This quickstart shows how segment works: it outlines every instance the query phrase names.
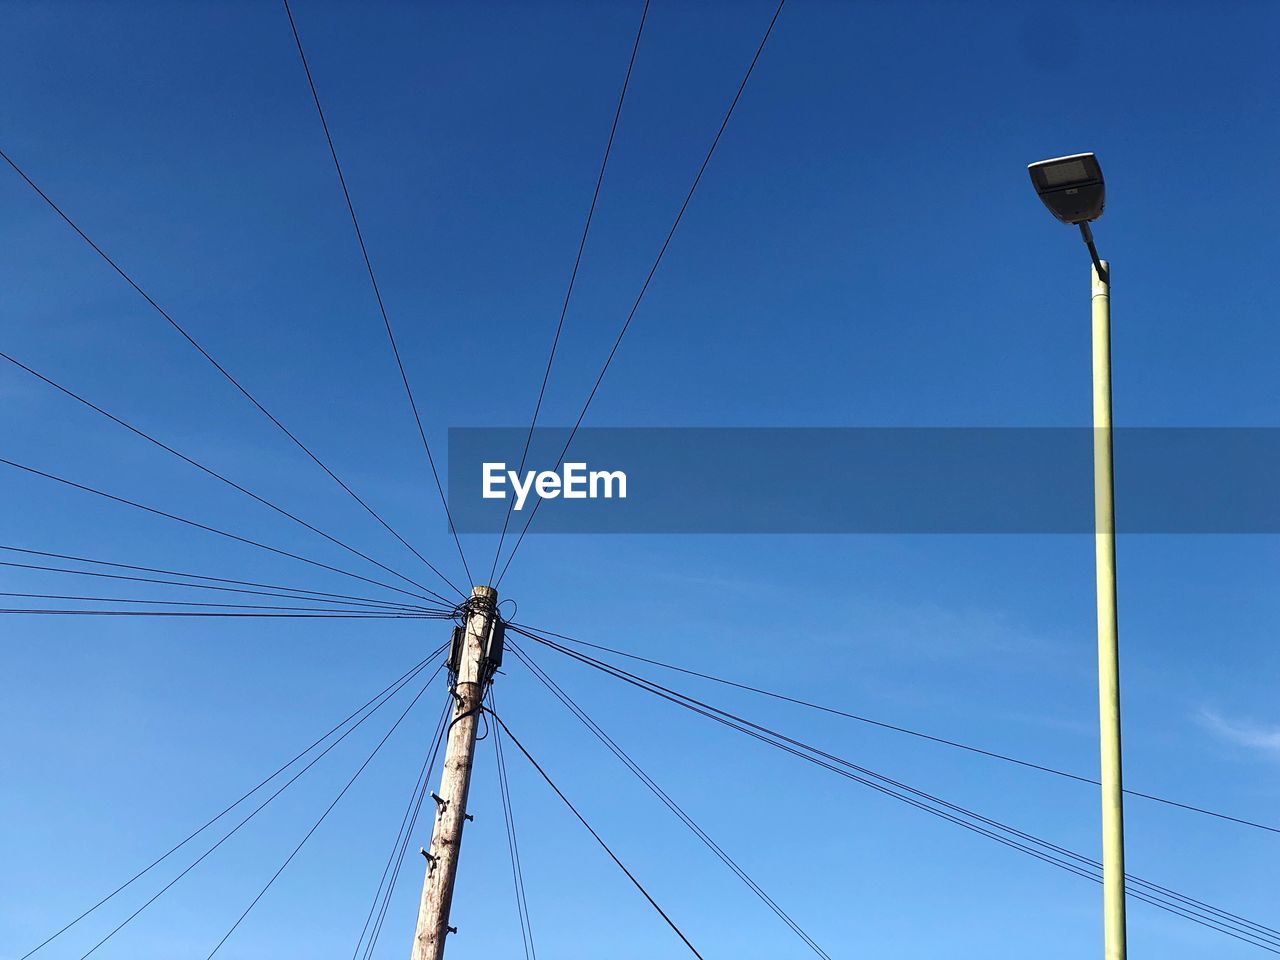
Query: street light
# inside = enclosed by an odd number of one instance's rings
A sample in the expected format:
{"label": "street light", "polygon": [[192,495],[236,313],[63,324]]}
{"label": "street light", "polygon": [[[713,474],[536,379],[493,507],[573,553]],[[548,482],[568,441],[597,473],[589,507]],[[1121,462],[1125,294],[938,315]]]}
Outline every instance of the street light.
{"label": "street light", "polygon": [[1089,222],[1101,216],[1104,203],[1104,184],[1100,165],[1092,152],[1036,162],[1027,168],[1039,197],[1059,221],[1079,226],[1092,260],[1092,285],[1093,450],[1095,510],[1095,548],[1103,851],[1104,960],[1126,960],[1125,882],[1120,711],[1113,472],[1109,284],[1109,265],[1097,255]]}
{"label": "street light", "polygon": [[1056,218],[1065,223],[1078,225],[1099,274],[1105,278],[1106,272],[1097,254],[1089,222],[1102,216],[1105,197],[1105,186],[1100,166],[1093,152],[1040,161],[1029,165],[1028,172],[1039,197]]}

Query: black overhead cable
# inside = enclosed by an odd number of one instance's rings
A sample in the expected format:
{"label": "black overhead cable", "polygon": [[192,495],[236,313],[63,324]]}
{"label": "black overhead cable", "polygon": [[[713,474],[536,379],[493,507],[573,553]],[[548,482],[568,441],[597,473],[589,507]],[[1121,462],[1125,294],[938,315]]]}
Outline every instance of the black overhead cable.
{"label": "black overhead cable", "polygon": [[110,579],[207,590],[238,594],[265,596],[315,603],[328,603],[331,610],[334,606],[357,607],[380,612],[408,612],[417,613],[440,612],[430,608],[382,602],[364,602],[353,600],[345,600],[338,604],[320,597],[270,591],[240,589],[154,578],[138,577],[44,565],[18,563],[9,561],[0,561],[0,566],[17,569]]}
{"label": "black overhead cable", "polygon": [[419,599],[430,599],[398,587],[290,552],[155,508],[108,493],[1,457],[0,463],[42,478],[48,479],[85,492],[211,533],[282,556]]}
{"label": "black overhead cable", "polygon": [[192,466],[347,551],[446,603],[444,598],[417,581],[382,563],[232,480],[202,463],[186,455],[42,374],[6,353],[0,352],[1,357],[48,385],[129,431]]}
{"label": "black overhead cable", "polygon": [[430,793],[429,779],[434,767],[435,759],[444,741],[448,719],[452,711],[453,702],[451,698],[446,704],[443,717],[435,737],[433,750],[427,770],[427,778],[423,779],[422,787],[417,797],[409,823],[400,845],[399,852],[392,871],[391,878],[379,909],[371,936],[364,954],[365,959],[371,958],[379,940],[395,888],[405,861],[405,854],[415,829],[426,798]]}
{"label": "black overhead cable", "polygon": [[[1081,877],[1101,883],[1099,862],[890,778],[691,697],[514,627],[516,632],[612,676],[776,748],[940,818]],[[1127,873],[1127,895],[1274,953],[1280,953],[1280,931],[1260,924]]]}
{"label": "black overhead cable", "polygon": [[444,651],[442,646],[384,688],[277,769],[161,855],[61,928],[18,959],[26,960],[38,951],[95,911],[157,866],[300,760],[378,700],[396,690],[424,668],[432,659]]}
{"label": "black overhead cable", "polygon": [[328,146],[369,278],[403,384],[448,524],[469,582],[472,578],[451,514],[438,472],[425,432],[418,408],[379,287],[360,225],[336,149],[288,0],[284,0],[283,4],[318,115]]}
{"label": "black overhead cable", "polygon": [[[295,611],[329,613],[358,613],[373,614],[370,610],[360,610],[331,606],[301,606],[200,602],[185,600],[159,600],[151,599],[71,595],[54,595],[13,592],[0,592],[0,597],[27,599],[62,600],[82,602],[109,603],[131,603],[145,605],[152,605],[274,611]],[[399,611],[406,615],[422,616],[417,611]],[[391,611],[379,611],[385,615],[389,615]]]}
{"label": "black overhead cable", "polygon": [[603,744],[723,863],[822,960],[831,960],[829,954],[752,878],[638,765],[569,695],[542,668],[530,655],[508,638],[507,645],[516,656],[554,696],[570,710],[590,731]]}
{"label": "black overhead cable", "polygon": [[[522,944],[526,960],[536,960],[536,953],[519,850],[517,832],[504,753],[502,747],[502,730],[495,727],[493,740],[500,795],[502,803],[512,870],[513,886],[522,938]],[[491,686],[488,692],[490,711],[496,711],[496,700]]]}
{"label": "black overhead cable", "polygon": [[701,960],[702,956],[681,930],[588,822],[511,731],[500,716],[489,710],[489,714],[566,806],[587,830],[607,854],[692,953]]}
{"label": "black overhead cable", "polygon": [[[785,0],[780,0],[749,65],[724,116],[710,147],[667,234],[594,383],[560,454],[556,466],[557,470],[563,461],[638,309],[654,277],[725,131],[785,4]],[[539,498],[535,503],[512,549],[494,586],[499,587],[542,502]]]}
{"label": "black overhead cable", "polygon": [[369,956],[376,942],[376,936],[383,910],[393,894],[400,866],[419,811],[430,786],[429,781],[443,738],[443,734],[453,702],[451,697],[445,701],[430,748],[426,753],[396,835],[351,959],[356,960],[368,934],[369,943],[364,955]]}
{"label": "black overhead cable", "polygon": [[217,577],[121,563],[5,545],[0,545],[0,551],[57,559],[127,570],[209,581],[214,584],[229,584],[247,587],[267,588],[264,590],[242,590],[229,587],[167,580],[156,580],[54,567],[34,566],[0,561],[0,565],[20,567],[62,573],[181,586],[206,590],[280,597],[298,600],[320,598],[344,600],[350,605],[365,605],[390,608],[424,610],[429,608],[398,601],[389,601],[360,596],[332,593],[266,583]]}
{"label": "black overhead cable", "polygon": [[6,152],[0,149],[0,156],[64,222],[153,308],[230,383],[369,514],[422,562],[461,596],[466,596],[394,529],[263,405],[145,291],[74,222],[16,163]]}
{"label": "black overhead cable", "polygon": [[[581,640],[551,631],[520,624],[519,626],[587,648],[598,650],[665,669],[717,683],[899,733],[1080,782],[1097,786],[1099,780],[930,734],[731,680],[638,655],[614,648]],[[1274,833],[1280,833],[1280,827],[1245,819],[1160,796],[1125,788],[1126,794],[1196,813]]]}
{"label": "black overhead cable", "polygon": [[[645,1],[602,159],[563,302],[521,457],[517,473],[523,474],[533,434],[537,423],[582,259],[623,108],[642,36],[650,4],[649,0]],[[511,517],[513,501],[508,499],[503,525],[488,581],[492,584]]]}
{"label": "black overhead cable", "polygon": [[[515,631],[560,652],[667,700],[818,765],[876,788],[881,788],[826,762],[831,761],[856,772],[872,777],[987,824],[1032,841],[1092,868],[1101,868],[1098,862],[933,796],[836,756],[661,685],[655,682],[578,653],[514,627]],[[1216,913],[1222,917],[1240,921],[1275,938],[1280,932],[1149,882],[1130,874],[1128,880]],[[908,799],[889,792],[900,799]]]}
{"label": "black overhead cable", "polygon": [[304,613],[251,613],[112,610],[57,609],[41,608],[0,608],[0,615],[88,616],[123,617],[200,618],[269,618],[292,619],[448,619],[447,615],[431,615],[410,613],[342,612],[308,614]]}
{"label": "black overhead cable", "polygon": [[[761,741],[939,817],[1084,878],[1100,882],[1096,862],[975,814],[975,818],[1040,843],[1050,849],[1062,851],[1079,862],[1073,863],[991,831],[982,825],[968,822],[945,810],[937,809],[913,797],[896,791],[827,762],[820,757],[828,757],[854,770],[866,770],[778,734],[777,741],[758,731],[773,732],[647,680],[532,636],[522,631],[516,631],[607,673]],[[1258,943],[1260,930],[1264,939],[1276,942],[1276,931],[1190,898],[1174,894],[1181,904],[1173,904],[1154,898],[1161,891],[1174,892],[1131,876],[1127,877],[1151,889],[1147,891],[1129,890],[1129,895],[1198,923],[1268,950],[1273,949],[1266,943]],[[1201,907],[1215,916],[1207,918],[1187,911]],[[962,808],[939,801],[954,810],[969,813]],[[806,753],[796,747],[810,749],[816,756]],[[920,797],[930,796],[906,787]],[[1096,869],[1091,872],[1079,863]],[[897,781],[881,778],[892,785]]]}
{"label": "black overhead cable", "polygon": [[[422,672],[430,661],[442,651],[441,647],[393,685],[390,691],[379,695],[371,708],[362,708],[363,715],[357,720],[251,812],[223,835],[210,847],[121,922],[78,959],[85,960],[114,936],[234,835],[268,805],[374,714],[411,681]],[[428,685],[444,669],[441,663],[428,681]],[[244,799],[260,788],[254,788]],[[225,813],[242,801],[237,801]],[[277,775],[273,774],[263,785]],[[29,953],[19,960],[25,960]],[[218,820],[223,813],[213,819]]]}
{"label": "black overhead cable", "polygon": [[418,701],[426,692],[435,675],[433,675],[408,704],[358,768],[281,864],[210,952],[205,960],[212,959],[254,908],[288,866],[373,760]]}

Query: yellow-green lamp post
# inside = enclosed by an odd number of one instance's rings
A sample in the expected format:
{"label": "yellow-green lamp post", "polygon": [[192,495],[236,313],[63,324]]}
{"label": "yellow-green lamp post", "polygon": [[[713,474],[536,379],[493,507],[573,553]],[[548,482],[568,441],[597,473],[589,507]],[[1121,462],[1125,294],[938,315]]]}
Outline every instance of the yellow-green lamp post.
{"label": "yellow-green lamp post", "polygon": [[1110,335],[1109,264],[1098,257],[1089,223],[1101,215],[1104,203],[1104,183],[1099,163],[1092,152],[1037,162],[1028,166],[1030,176],[1040,198],[1060,222],[1078,225],[1091,257],[1094,500],[1095,504],[1095,538],[1103,857],[1104,960],[1126,960],[1126,920],[1121,731],[1119,684],[1113,467]]}

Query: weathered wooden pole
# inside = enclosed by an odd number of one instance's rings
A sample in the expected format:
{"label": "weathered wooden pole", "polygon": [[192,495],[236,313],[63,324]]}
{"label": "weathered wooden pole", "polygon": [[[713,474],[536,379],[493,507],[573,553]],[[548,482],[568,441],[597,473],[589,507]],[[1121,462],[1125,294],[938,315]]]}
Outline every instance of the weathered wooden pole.
{"label": "weathered wooden pole", "polygon": [[486,689],[501,658],[501,626],[496,614],[497,591],[487,586],[475,586],[467,607],[465,622],[455,633],[450,662],[455,702],[448,734],[445,758],[438,795],[434,795],[437,811],[430,847],[426,854],[426,872],[411,955],[412,960],[442,960],[446,937],[450,933],[449,918],[467,805],[479,716]]}

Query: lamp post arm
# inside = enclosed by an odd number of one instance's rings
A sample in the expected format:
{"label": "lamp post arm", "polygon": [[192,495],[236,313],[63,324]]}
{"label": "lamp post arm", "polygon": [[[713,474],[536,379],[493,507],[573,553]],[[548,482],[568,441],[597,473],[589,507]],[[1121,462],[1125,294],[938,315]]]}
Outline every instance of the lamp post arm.
{"label": "lamp post arm", "polygon": [[1087,247],[1099,278],[1105,283],[1109,282],[1107,270],[1097,251],[1089,223],[1085,221],[1078,224],[1083,239]]}

